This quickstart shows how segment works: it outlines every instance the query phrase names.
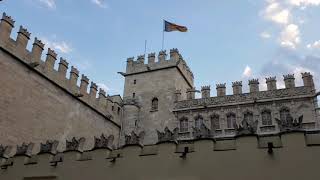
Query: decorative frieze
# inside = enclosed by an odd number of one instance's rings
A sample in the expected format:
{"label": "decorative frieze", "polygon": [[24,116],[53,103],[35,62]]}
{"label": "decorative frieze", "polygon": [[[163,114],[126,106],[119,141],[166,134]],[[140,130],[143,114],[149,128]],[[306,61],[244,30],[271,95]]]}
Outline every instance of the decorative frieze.
{"label": "decorative frieze", "polygon": [[164,142],[175,141],[178,139],[178,134],[179,130],[180,129],[176,128],[172,131],[170,131],[170,130],[167,126],[164,130],[164,132],[161,132],[157,130],[158,138],[158,143]]}
{"label": "decorative frieze", "polygon": [[175,109],[194,108],[203,107],[204,105],[207,106],[218,106],[231,104],[250,103],[261,100],[275,100],[278,98],[292,98],[302,96],[313,96],[314,94],[311,89],[312,88],[303,86],[304,87],[298,87],[291,89],[280,89],[272,91],[260,91],[255,93],[255,95],[254,95],[250,93],[235,95],[221,96],[206,98],[200,99],[193,99],[180,101],[176,103]]}

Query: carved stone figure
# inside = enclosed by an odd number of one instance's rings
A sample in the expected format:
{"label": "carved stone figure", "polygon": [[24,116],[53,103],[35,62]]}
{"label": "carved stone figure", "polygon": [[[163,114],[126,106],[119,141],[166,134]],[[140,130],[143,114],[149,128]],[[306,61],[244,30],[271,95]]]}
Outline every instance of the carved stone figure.
{"label": "carved stone figure", "polygon": [[138,145],[142,144],[143,139],[144,137],[144,133],[145,135],[144,131],[140,132],[138,136],[133,130],[131,133],[131,135],[125,135],[125,145]]}
{"label": "carved stone figure", "polygon": [[193,137],[196,139],[211,138],[213,137],[212,131],[208,128],[207,128],[205,124],[201,124],[200,128],[197,128],[193,127]]}
{"label": "carved stone figure", "polygon": [[177,128],[176,128],[172,131],[170,131],[170,130],[167,126],[164,130],[164,132],[161,132],[157,130],[158,138],[158,142],[165,142],[172,141],[176,141],[178,137],[178,133],[179,129]]}
{"label": "carved stone figure", "polygon": [[43,144],[42,142],[40,145],[40,152],[38,153],[55,153],[57,149],[57,147],[59,143],[58,141],[54,140],[55,141],[47,140],[46,143]]}
{"label": "carved stone figure", "polygon": [[33,143],[28,143],[30,144],[23,143],[21,146],[17,145],[17,150],[15,156],[25,155],[30,156],[32,151],[32,149],[34,145]]}
{"label": "carved stone figure", "polygon": [[304,115],[299,116],[299,118],[293,119],[294,118],[290,115],[285,119],[287,120],[281,120],[277,118],[275,118],[277,122],[281,132],[285,131],[300,130],[302,128],[303,116]]}
{"label": "carved stone figure", "polygon": [[83,137],[77,140],[74,136],[71,141],[66,140],[66,151],[80,151],[85,140],[85,138],[83,138]]}
{"label": "carved stone figure", "polygon": [[240,125],[237,125],[235,121],[234,123],[234,127],[237,133],[237,135],[243,135],[256,134],[257,129],[258,125],[258,121],[257,120],[255,121],[247,121],[245,118],[241,123]]}
{"label": "carved stone figure", "polygon": [[0,157],[4,157],[7,149],[10,148],[8,146],[4,146],[0,144]]}
{"label": "carved stone figure", "polygon": [[114,138],[113,134],[112,136],[111,134],[110,136],[106,138],[104,134],[103,134],[99,137],[101,138],[94,137],[94,143],[95,141],[94,148],[94,149],[109,148],[110,148],[113,142]]}

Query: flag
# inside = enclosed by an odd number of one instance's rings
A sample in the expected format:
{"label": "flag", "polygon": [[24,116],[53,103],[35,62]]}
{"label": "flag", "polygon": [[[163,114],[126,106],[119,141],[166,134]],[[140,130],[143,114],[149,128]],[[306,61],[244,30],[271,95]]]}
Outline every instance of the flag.
{"label": "flag", "polygon": [[187,30],[187,27],[179,25],[169,22],[165,20],[164,21],[164,31],[167,32],[176,31],[183,32],[187,32],[188,28]]}

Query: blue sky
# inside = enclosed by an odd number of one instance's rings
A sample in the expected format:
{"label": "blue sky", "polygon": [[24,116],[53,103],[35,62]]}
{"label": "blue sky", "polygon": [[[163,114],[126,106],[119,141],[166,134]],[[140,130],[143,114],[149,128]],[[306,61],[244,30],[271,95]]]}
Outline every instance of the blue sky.
{"label": "blue sky", "polygon": [[[64,57],[92,80],[108,90],[109,94],[122,94],[124,79],[116,72],[125,71],[126,58],[139,55],[144,53],[144,41],[148,40],[147,53],[161,51],[163,19],[189,27],[189,32],[185,33],[173,32],[165,34],[165,49],[178,48],[195,75],[195,85],[199,90],[201,85],[211,85],[213,97],[215,93],[215,84],[227,82],[227,91],[231,93],[231,81],[243,80],[244,91],[247,91],[247,80],[253,78],[259,78],[261,84],[260,89],[265,89],[264,78],[271,75],[277,77],[279,87],[283,87],[282,74],[295,73],[298,85],[302,85],[300,72],[311,71],[315,77],[315,82],[319,88],[320,70],[320,0],[243,0],[239,1],[197,0],[164,0],[158,1],[140,0],[4,0],[0,3],[1,12],[5,12],[16,20],[14,32],[11,37],[15,38],[17,29],[21,25],[28,28],[32,35],[31,42],[35,36],[43,40],[48,47],[53,47],[60,56]],[[33,43],[29,42],[29,49]]]}

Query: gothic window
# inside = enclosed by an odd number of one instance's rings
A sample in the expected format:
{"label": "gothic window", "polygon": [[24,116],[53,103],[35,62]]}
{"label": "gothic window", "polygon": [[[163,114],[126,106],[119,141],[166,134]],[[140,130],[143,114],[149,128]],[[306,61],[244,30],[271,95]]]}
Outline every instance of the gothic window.
{"label": "gothic window", "polygon": [[151,106],[151,110],[156,111],[154,110],[158,110],[158,99],[157,98],[153,98],[151,104],[152,102]]}
{"label": "gothic window", "polygon": [[188,132],[188,119],[187,118],[184,118],[180,119],[180,132]]}
{"label": "gothic window", "polygon": [[212,131],[214,129],[220,129],[220,124],[219,115],[215,115],[217,114],[211,116],[211,127]]}
{"label": "gothic window", "polygon": [[244,115],[244,121],[247,122],[253,122],[253,113],[251,112],[246,112]]}
{"label": "gothic window", "polygon": [[203,124],[203,117],[199,115],[199,117],[198,115],[195,119],[195,128],[200,129],[202,124]]}
{"label": "gothic window", "polygon": [[234,128],[233,125],[236,121],[236,115],[233,113],[229,113],[227,116],[227,128]]}
{"label": "gothic window", "polygon": [[280,120],[283,122],[287,122],[288,121],[290,117],[290,113],[289,109],[285,108],[284,107],[281,111],[280,109]]}
{"label": "gothic window", "polygon": [[265,110],[261,113],[262,119],[262,125],[272,125],[272,123],[271,112],[269,110]]}

